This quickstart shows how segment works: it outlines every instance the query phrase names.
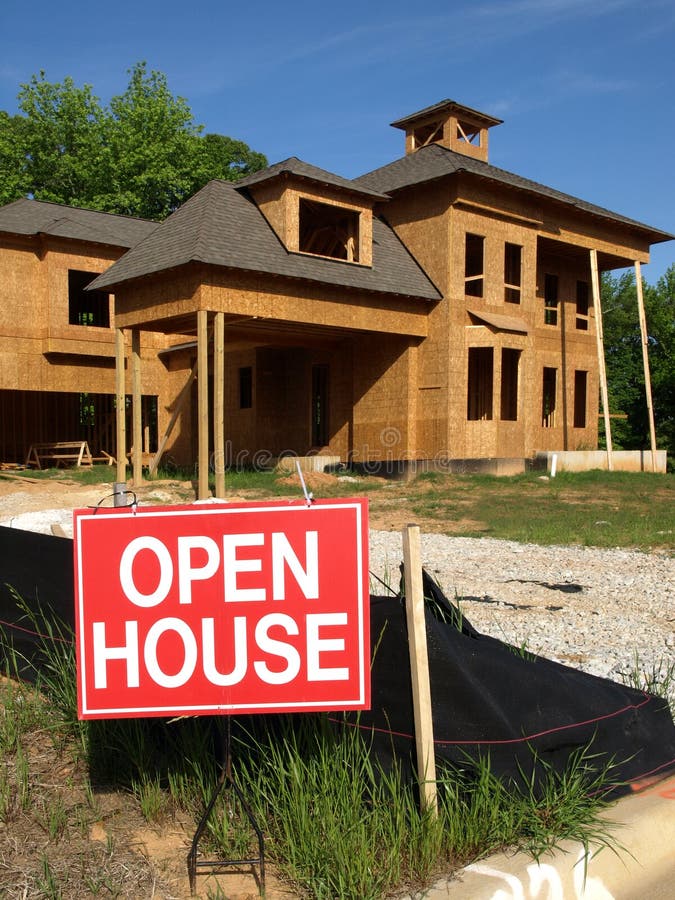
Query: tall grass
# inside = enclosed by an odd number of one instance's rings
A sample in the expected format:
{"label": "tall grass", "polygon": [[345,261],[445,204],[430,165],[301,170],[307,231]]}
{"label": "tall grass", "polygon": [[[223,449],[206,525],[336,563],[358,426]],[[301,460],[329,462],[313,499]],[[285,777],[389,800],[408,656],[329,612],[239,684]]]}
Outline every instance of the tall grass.
{"label": "tall grass", "polygon": [[[506,784],[492,774],[488,757],[439,774],[439,816],[419,811],[417,786],[396,764],[385,770],[371,751],[367,732],[328,721],[326,715],[247,717],[235,723],[233,745],[233,777],[266,835],[267,857],[293,886],[309,897],[372,900],[405,886],[421,886],[433,876],[502,847],[522,847],[536,857],[565,836],[606,847],[614,841],[599,813],[605,808],[604,789],[612,783],[610,767],[586,753],[573,754],[567,771],[561,775],[538,760],[541,777],[536,784],[524,774],[517,782]],[[49,714],[50,727],[75,740],[70,749],[87,763],[92,784],[114,785],[134,795],[145,819],[158,823],[176,807],[188,812],[197,821],[216,785],[219,732],[214,719],[149,720],[135,719],[77,722],[74,661],[68,629],[43,617],[34,621],[36,631],[44,636],[35,684],[48,700],[23,718]],[[12,809],[30,802],[40,812],[39,825],[57,840],[64,828],[59,809],[48,814],[46,805],[34,794],[23,751],[21,726],[6,714],[0,723],[0,746],[13,751],[13,782],[0,785],[0,812],[9,817]],[[208,847],[225,858],[242,858],[255,849],[255,836],[234,791],[222,792],[209,822]],[[48,895],[56,889],[51,873],[45,868],[43,890]]]}

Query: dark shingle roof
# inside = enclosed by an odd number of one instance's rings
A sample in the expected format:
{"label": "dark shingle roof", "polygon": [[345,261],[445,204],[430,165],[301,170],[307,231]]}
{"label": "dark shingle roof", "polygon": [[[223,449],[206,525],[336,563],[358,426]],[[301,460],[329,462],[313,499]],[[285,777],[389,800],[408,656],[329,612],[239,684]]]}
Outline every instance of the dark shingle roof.
{"label": "dark shingle roof", "polygon": [[494,117],[487,114],[463,105],[449,99],[445,99],[437,103],[399,119],[391,123],[392,127],[404,129],[410,124],[421,118],[425,118],[436,113],[445,112],[453,112],[458,115],[463,115],[480,121],[489,127],[496,125],[502,124],[503,120]]}
{"label": "dark shingle roof", "polygon": [[337,188],[353,194],[361,195],[376,200],[386,199],[385,195],[354,183],[354,182],[307,163],[296,157],[292,157],[237,181],[236,185],[237,189],[244,188],[284,175],[291,175],[312,182]]}
{"label": "dark shingle roof", "polygon": [[93,282],[92,288],[104,288],[195,261],[228,268],[284,276],[344,287],[437,300],[441,295],[391,229],[377,217],[373,221],[373,263],[372,267],[287,251],[255,204],[245,191],[229,182],[216,180],[209,183],[174,213],[154,232]]}
{"label": "dark shingle roof", "polygon": [[464,172],[562,203],[587,213],[648,232],[650,244],[673,239],[672,235],[575,197],[493,166],[485,162],[456,152],[437,144],[432,144],[356,179],[356,183],[370,189],[392,194],[399,190],[439,179],[451,175]]}
{"label": "dark shingle roof", "polygon": [[132,248],[158,227],[156,222],[92,210],[70,207],[54,203],[23,198],[0,208],[0,232],[25,235],[43,234],[126,248]]}

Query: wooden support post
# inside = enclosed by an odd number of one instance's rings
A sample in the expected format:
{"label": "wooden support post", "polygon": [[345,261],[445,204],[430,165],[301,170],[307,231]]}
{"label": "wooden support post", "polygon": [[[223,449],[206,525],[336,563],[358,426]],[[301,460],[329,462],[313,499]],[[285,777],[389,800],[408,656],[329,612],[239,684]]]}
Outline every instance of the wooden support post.
{"label": "wooden support post", "polygon": [[133,443],[132,452],[132,477],[134,485],[140,485],[143,479],[142,472],[142,405],[141,382],[141,359],[140,330],[135,328],[132,333],[131,375],[132,385],[132,439]]}
{"label": "wooden support post", "polygon": [[197,358],[198,366],[197,376],[198,380],[198,499],[205,499],[209,497],[208,479],[209,475],[208,408],[208,316],[207,310],[199,310],[197,314],[198,352]]}
{"label": "wooden support post", "polygon": [[635,275],[638,310],[641,336],[646,400],[648,414],[650,434],[650,443],[652,462],[652,471],[656,472],[656,443],[650,372],[648,352],[648,334],[644,306],[643,291],[640,261],[635,261]]}
{"label": "wooden support post", "polygon": [[125,341],[123,328],[116,328],[115,333],[116,367],[116,442],[117,446],[116,453],[116,482],[121,483],[126,483],[126,404],[125,381]]}
{"label": "wooden support post", "polygon": [[405,591],[405,602],[411,670],[417,763],[420,786],[420,806],[422,813],[429,809],[437,816],[438,807],[431,699],[427,648],[422,575],[420,529],[418,525],[407,525],[403,530],[403,544]]}
{"label": "wooden support post", "polygon": [[214,337],[214,364],[213,371],[214,393],[214,457],[215,479],[215,496],[222,499],[225,495],[225,456],[224,433],[224,313],[219,312],[215,314]]}
{"label": "wooden support post", "polygon": [[604,342],[600,288],[597,254],[596,249],[591,249],[590,254],[593,303],[595,309],[596,329],[596,340],[600,386],[600,391],[602,403],[607,450],[607,461],[608,471],[613,471],[612,449],[611,430],[608,403],[607,383],[604,352]]}

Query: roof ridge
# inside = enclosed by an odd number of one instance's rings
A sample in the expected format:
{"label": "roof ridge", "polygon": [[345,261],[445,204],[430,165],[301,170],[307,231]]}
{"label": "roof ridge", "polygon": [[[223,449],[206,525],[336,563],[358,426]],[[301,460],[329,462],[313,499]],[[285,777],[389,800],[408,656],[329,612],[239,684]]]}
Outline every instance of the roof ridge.
{"label": "roof ridge", "polygon": [[181,209],[185,207],[190,201],[199,199],[199,204],[197,207],[198,215],[198,219],[193,246],[193,258],[197,261],[203,262],[207,260],[207,254],[204,246],[207,239],[205,232],[208,222],[208,216],[209,200],[218,187],[222,185],[232,184],[224,179],[219,179],[210,181],[182,206]]}
{"label": "roof ridge", "polygon": [[96,214],[97,215],[119,218],[139,222],[145,222],[158,224],[154,220],[143,217],[122,213],[112,212],[89,207],[52,201],[31,197],[20,197],[0,208],[5,208],[17,204],[38,204],[42,206],[46,206],[53,207],[64,210]]}

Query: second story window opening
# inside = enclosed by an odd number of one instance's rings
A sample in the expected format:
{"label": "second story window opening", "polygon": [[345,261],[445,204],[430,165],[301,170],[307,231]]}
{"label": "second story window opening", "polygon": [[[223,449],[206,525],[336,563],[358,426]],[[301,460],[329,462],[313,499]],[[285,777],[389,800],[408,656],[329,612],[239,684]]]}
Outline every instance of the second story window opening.
{"label": "second story window opening", "polygon": [[68,270],[68,321],[70,325],[92,326],[108,328],[110,324],[109,294],[102,291],[86,291],[85,288],[97,277],[97,273]]}
{"label": "second story window opening", "polygon": [[476,234],[467,233],[465,240],[465,295],[475,297],[483,297],[484,293],[484,237]]}
{"label": "second story window opening", "polygon": [[352,262],[359,262],[359,213],[353,210],[304,198],[299,200],[299,251]]}
{"label": "second story window opening", "polygon": [[558,308],[559,304],[558,291],[558,276],[553,274],[546,274],[544,286],[544,324],[553,326],[557,326],[558,322]]}
{"label": "second story window opening", "polygon": [[588,331],[589,327],[589,286],[587,281],[577,281],[576,292],[576,329]]}
{"label": "second story window opening", "polygon": [[506,242],[505,246],[504,263],[505,302],[520,304],[521,296],[521,277],[522,255],[522,246]]}

